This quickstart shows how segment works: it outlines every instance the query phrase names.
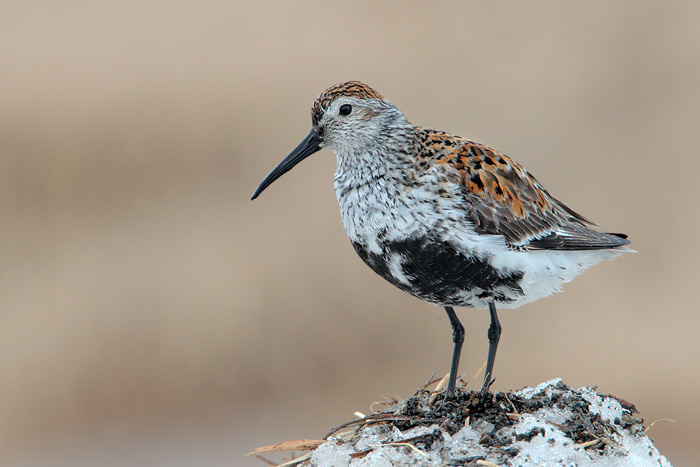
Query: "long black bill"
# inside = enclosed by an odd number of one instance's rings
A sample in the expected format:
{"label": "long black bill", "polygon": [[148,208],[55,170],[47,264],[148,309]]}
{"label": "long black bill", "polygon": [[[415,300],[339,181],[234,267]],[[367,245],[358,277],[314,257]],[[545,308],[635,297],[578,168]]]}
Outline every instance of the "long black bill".
{"label": "long black bill", "polygon": [[270,185],[304,159],[321,149],[320,145],[322,141],[317,132],[313,127],[308,135],[304,139],[291,153],[274,168],[260,184],[253,194],[251,200],[255,199]]}

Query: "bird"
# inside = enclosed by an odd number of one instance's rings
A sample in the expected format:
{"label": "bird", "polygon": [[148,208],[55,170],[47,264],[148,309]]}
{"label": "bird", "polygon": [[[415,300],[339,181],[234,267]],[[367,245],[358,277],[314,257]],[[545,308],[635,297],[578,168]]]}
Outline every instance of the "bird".
{"label": "bird", "polygon": [[397,107],[367,84],[359,81],[349,81],[334,85],[322,92],[311,107],[311,132],[262,181],[252,195],[252,201],[275,181],[303,160],[323,148],[335,153],[337,164],[334,183],[344,229],[358,255],[373,271],[398,288],[426,302],[444,307],[452,328],[453,349],[445,400],[455,397],[458,367],[465,330],[453,307],[489,309],[490,325],[487,332],[489,347],[481,392],[489,392],[494,381],[493,370],[502,328],[496,308],[512,309],[560,291],[562,285],[597,263],[614,258],[626,251],[630,241],[626,234],[607,232],[551,195],[530,172],[517,162],[494,148],[447,132],[413,125]]}

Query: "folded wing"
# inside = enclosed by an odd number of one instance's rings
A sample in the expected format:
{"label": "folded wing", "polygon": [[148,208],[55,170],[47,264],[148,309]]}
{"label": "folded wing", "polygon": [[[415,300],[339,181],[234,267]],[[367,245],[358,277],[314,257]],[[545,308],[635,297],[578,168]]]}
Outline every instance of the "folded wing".
{"label": "folded wing", "polygon": [[450,145],[449,140],[454,141],[454,136],[432,130],[424,130],[421,143],[429,150],[424,153],[438,154],[437,162],[445,165],[448,172],[459,178],[464,191],[464,205],[475,229],[480,233],[504,236],[507,243],[514,248],[531,249],[583,250],[616,248],[630,243],[625,234],[599,232],[596,225],[550,195],[537,180],[516,162],[490,147],[459,137],[460,145]]}

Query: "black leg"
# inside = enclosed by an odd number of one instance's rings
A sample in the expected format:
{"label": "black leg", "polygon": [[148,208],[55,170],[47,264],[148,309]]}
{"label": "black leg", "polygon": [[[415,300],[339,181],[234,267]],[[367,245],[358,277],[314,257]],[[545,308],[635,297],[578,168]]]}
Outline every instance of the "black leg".
{"label": "black leg", "polygon": [[450,398],[454,396],[458,369],[462,346],[464,339],[464,329],[451,306],[444,306],[445,309],[448,315],[453,331],[453,338],[454,346],[449,379],[445,399]]}
{"label": "black leg", "polygon": [[496,308],[494,302],[490,302],[489,307],[491,322],[488,332],[489,347],[486,370],[483,385],[481,391],[487,393],[494,380],[492,377],[496,353],[501,331],[501,326],[498,319]]}

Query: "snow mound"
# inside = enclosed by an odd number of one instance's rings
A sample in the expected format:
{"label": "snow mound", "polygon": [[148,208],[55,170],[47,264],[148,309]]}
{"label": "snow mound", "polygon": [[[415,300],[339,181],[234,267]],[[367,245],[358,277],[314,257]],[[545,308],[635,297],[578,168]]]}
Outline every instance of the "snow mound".
{"label": "snow mound", "polygon": [[642,420],[634,417],[636,410],[632,404],[609,395],[597,393],[593,388],[572,389],[558,379],[540,385],[511,392],[485,393],[459,390],[453,399],[445,401],[444,394],[422,389],[408,399],[396,402],[383,411],[342,425],[344,429],[354,427],[352,431],[342,433],[336,430],[311,454],[287,464],[318,467],[385,467],[409,465],[416,466],[561,466],[574,467],[599,466],[672,467],[645,434]]}

